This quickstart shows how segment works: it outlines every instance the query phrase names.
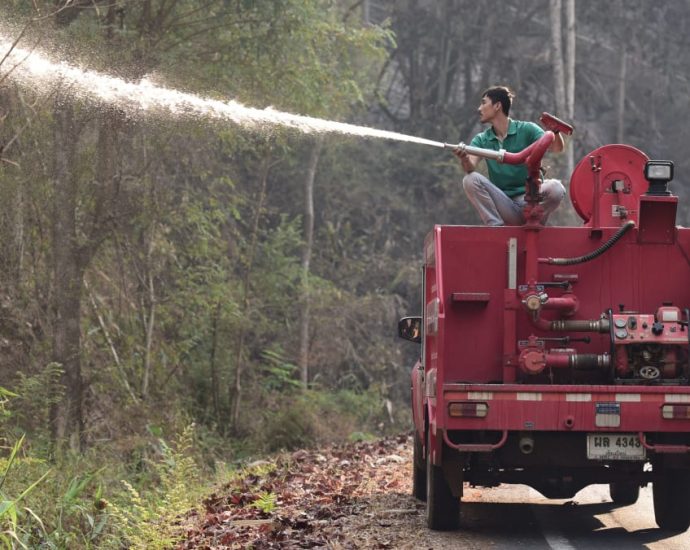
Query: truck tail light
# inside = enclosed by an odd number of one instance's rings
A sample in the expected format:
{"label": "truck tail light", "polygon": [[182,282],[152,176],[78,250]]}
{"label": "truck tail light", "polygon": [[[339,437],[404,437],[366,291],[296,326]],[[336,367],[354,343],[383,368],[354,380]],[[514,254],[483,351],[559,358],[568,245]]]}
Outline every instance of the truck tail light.
{"label": "truck tail light", "polygon": [[488,404],[481,402],[450,402],[448,409],[450,417],[469,417],[482,418],[487,416],[488,410]]}
{"label": "truck tail light", "polygon": [[690,405],[677,405],[666,404],[661,407],[662,417],[665,419],[690,419]]}

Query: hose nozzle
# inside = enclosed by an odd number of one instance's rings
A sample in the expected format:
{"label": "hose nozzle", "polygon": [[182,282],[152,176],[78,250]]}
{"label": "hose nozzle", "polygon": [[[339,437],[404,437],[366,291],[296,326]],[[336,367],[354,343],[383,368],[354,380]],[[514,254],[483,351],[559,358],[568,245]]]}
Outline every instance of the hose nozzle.
{"label": "hose nozzle", "polygon": [[453,152],[457,152],[457,151],[480,157],[494,160],[502,163],[506,152],[505,149],[499,149],[498,151],[471,146],[461,142],[457,144],[444,143],[444,148],[453,150]]}

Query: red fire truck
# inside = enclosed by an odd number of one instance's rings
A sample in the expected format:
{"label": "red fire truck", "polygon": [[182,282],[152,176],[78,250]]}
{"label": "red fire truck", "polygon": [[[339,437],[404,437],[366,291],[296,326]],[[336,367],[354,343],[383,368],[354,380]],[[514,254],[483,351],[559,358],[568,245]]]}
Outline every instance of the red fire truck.
{"label": "red fire truck", "polygon": [[399,336],[421,344],[420,360],[412,368],[412,403],[414,426],[413,494],[426,502],[428,527],[437,530],[458,529],[463,483],[490,488],[502,483],[527,484],[549,498],[570,498],[587,485],[609,483],[611,500],[620,506],[636,502],[641,486],[652,483],[655,518],[660,528],[684,532],[690,524],[690,231],[675,224],[677,200],[667,189],[674,173],[671,161],[653,161],[637,149],[624,145],[607,145],[594,150],[577,165],[570,182],[570,198],[583,223],[580,227],[543,227],[539,193],[541,159],[555,137],[552,130],[571,132],[572,128],[545,113],[541,120],[550,131],[526,150],[516,154],[464,147],[468,153],[510,163],[527,163],[528,175],[524,226],[435,226],[424,243],[422,316],[400,319]]}

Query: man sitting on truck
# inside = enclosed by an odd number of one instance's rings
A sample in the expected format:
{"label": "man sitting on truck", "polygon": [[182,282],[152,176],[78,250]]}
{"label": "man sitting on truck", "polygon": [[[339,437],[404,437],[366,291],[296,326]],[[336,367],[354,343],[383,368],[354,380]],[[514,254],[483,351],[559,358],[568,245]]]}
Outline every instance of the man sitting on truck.
{"label": "man sitting on truck", "polygon": [[[481,158],[459,150],[454,151],[467,175],[463,179],[464,191],[485,225],[493,226],[512,225],[521,225],[525,223],[523,213],[527,167],[523,165],[512,165],[500,163],[494,160],[486,159],[489,179],[477,172],[476,168]],[[493,86],[484,91],[478,111],[481,123],[490,124],[489,128],[475,136],[470,143],[471,146],[495,150],[504,149],[508,152],[518,153],[544,135],[544,131],[535,123],[510,119],[509,114],[514,94],[510,89],[504,86]],[[559,205],[565,194],[565,188],[559,180],[547,179],[542,182],[540,192],[543,196],[542,206],[545,212],[541,222],[545,224],[549,216]],[[560,153],[564,147],[563,136],[556,131],[556,137],[549,150]]]}

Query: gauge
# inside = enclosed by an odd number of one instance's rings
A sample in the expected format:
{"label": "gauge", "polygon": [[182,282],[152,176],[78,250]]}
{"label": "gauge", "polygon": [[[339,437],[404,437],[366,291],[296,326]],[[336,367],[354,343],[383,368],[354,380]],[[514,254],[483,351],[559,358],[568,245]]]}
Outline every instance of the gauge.
{"label": "gauge", "polygon": [[627,321],[626,320],[621,318],[617,318],[614,322],[615,327],[620,328],[625,328],[627,323]]}
{"label": "gauge", "polygon": [[620,339],[624,339],[628,336],[628,332],[625,328],[615,329],[615,336]]}

